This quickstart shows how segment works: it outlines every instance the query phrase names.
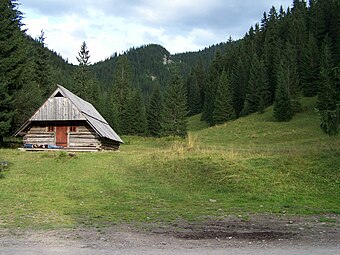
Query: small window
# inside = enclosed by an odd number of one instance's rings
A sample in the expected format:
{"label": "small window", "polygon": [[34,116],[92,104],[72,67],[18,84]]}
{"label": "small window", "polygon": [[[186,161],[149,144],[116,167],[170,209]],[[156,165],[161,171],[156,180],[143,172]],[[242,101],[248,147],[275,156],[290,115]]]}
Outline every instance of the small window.
{"label": "small window", "polygon": [[63,97],[63,95],[59,92],[53,97]]}
{"label": "small window", "polygon": [[75,126],[70,126],[70,132],[77,132],[77,127]]}
{"label": "small window", "polygon": [[47,131],[50,132],[54,132],[54,126],[48,126]]}

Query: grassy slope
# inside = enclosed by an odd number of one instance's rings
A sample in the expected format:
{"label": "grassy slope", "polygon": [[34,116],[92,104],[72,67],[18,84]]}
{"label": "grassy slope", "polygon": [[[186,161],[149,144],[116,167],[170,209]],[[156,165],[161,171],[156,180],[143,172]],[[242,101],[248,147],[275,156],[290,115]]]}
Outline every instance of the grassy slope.
{"label": "grassy slope", "polygon": [[78,224],[100,224],[108,222],[133,221],[170,221],[178,219],[197,220],[210,216],[222,217],[231,214],[264,213],[268,212],[305,214],[312,213],[340,213],[340,139],[323,136],[318,127],[318,120],[313,111],[315,99],[304,99],[304,112],[296,115],[290,123],[278,123],[273,121],[270,108],[262,115],[256,114],[220,126],[208,128],[195,116],[189,120],[190,134],[186,141],[173,138],[154,139],[150,138],[124,137],[128,145],[124,145],[119,153],[106,152],[100,153],[79,153],[75,158],[70,158],[63,152],[25,153],[14,150],[0,150],[0,161],[8,160],[11,164],[3,179],[0,179],[0,227],[53,227],[74,226]]}

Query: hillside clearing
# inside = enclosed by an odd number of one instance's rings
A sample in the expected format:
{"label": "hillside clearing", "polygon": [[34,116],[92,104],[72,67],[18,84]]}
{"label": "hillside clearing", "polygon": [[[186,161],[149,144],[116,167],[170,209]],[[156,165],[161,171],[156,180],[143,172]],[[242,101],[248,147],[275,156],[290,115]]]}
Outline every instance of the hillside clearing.
{"label": "hillside clearing", "polygon": [[[277,123],[272,120],[270,108],[262,115],[256,114],[217,127],[201,128],[191,132],[186,140],[174,138],[160,138],[123,137],[127,144],[121,147],[121,152],[77,153],[77,157],[69,157],[65,152],[22,153],[16,150],[0,149],[0,161],[7,161],[11,163],[0,182],[1,187],[0,198],[0,227],[7,228],[17,227],[30,228],[57,228],[84,225],[94,226],[124,222],[173,222],[181,219],[187,221],[202,221],[213,218],[222,219],[230,215],[236,215],[245,221],[253,214],[277,213],[282,215],[301,214],[340,214],[340,178],[340,137],[330,138],[322,135],[318,127],[318,119],[313,110],[315,98],[303,100],[304,112],[296,115],[292,121],[287,123]],[[198,116],[191,120],[191,125],[195,126]]]}

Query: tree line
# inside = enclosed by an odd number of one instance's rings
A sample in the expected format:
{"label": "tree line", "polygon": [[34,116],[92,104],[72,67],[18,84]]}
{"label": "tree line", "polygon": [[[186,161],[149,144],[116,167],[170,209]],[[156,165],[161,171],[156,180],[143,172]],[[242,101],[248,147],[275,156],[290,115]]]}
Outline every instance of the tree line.
{"label": "tree line", "polygon": [[202,66],[199,62],[192,70],[186,83],[190,114],[202,113],[202,120],[206,121],[211,125],[215,125],[256,112],[261,113],[271,104],[274,108],[274,116],[277,121],[289,121],[298,112],[302,111],[300,101],[302,96],[310,97],[314,96],[318,97],[316,110],[320,117],[320,126],[323,132],[329,135],[337,135],[339,128],[340,90],[339,64],[340,32],[339,28],[340,20],[340,2],[332,0],[310,0],[308,4],[302,0],[294,0],[291,8],[284,10],[281,5],[279,11],[273,6],[268,13],[264,12],[262,20],[250,28],[243,39],[236,41],[229,39],[224,48],[224,53],[217,51],[214,58],[205,73],[202,70]]}
{"label": "tree line", "polygon": [[49,50],[45,42],[44,30],[35,40],[28,36],[22,28],[22,16],[16,0],[0,0],[0,139],[9,135],[27,120],[33,113],[47,98],[58,83],[66,87],[79,96],[92,103],[119,134],[162,136],[174,135],[183,137],[187,135],[186,117],[202,112],[202,119],[212,125],[220,124],[253,113],[261,113],[272,104],[274,108],[274,116],[277,121],[288,121],[301,110],[300,100],[302,96],[318,96],[316,111],[320,117],[320,127],[327,135],[337,135],[339,128],[340,89],[339,62],[340,33],[339,31],[340,11],[339,0],[312,0],[308,1],[294,0],[291,8],[284,10],[281,6],[278,11],[274,6],[268,12],[264,12],[262,20],[250,28],[243,39],[235,41],[230,37],[227,42],[211,46],[200,51],[171,55],[161,46],[152,44],[130,49],[121,55],[116,53],[106,60],[92,64],[90,51],[84,41],[77,54],[78,65],[71,65],[55,52]]}

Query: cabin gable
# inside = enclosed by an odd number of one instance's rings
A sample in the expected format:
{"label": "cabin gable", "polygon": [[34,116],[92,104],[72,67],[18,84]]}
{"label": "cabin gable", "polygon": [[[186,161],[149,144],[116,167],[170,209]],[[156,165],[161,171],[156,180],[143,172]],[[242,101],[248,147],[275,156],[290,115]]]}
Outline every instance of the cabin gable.
{"label": "cabin gable", "polygon": [[63,97],[52,97],[47,100],[31,118],[30,121],[60,121],[81,120],[85,120],[85,118],[81,112],[78,109],[70,100],[70,99]]}

